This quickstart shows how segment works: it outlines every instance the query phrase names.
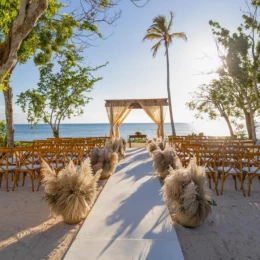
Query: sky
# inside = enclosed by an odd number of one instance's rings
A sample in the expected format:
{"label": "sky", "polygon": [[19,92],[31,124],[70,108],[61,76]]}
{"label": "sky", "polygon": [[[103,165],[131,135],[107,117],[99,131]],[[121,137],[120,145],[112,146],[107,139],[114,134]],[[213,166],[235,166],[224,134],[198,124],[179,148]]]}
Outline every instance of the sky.
{"label": "sky", "polygon": [[[106,39],[98,39],[94,42],[95,46],[86,49],[84,53],[85,61],[87,65],[95,67],[110,62],[107,66],[97,71],[94,75],[104,79],[96,83],[93,90],[86,95],[93,99],[86,105],[82,116],[63,121],[63,123],[109,123],[104,105],[106,99],[128,99],[167,98],[166,71],[166,60],[163,49],[158,51],[157,55],[154,59],[150,50],[155,42],[142,42],[146,30],[152,23],[153,18],[159,15],[165,15],[169,19],[169,11],[173,11],[175,15],[172,32],[185,32],[188,38],[187,42],[175,38],[169,50],[170,60],[170,77],[173,111],[175,122],[196,122],[194,111],[190,111],[186,106],[186,102],[190,101],[192,92],[201,84],[207,83],[215,75],[202,75],[202,73],[216,69],[219,63],[217,57],[215,44],[211,29],[209,25],[209,20],[217,21],[232,32],[242,23],[241,10],[246,10],[245,0],[151,0],[144,8],[137,8],[128,0],[122,0],[118,6],[122,11],[122,15],[114,27],[102,26],[101,30]],[[14,103],[18,94],[28,89],[36,88],[39,77],[38,68],[30,61],[23,65],[17,66],[11,79],[14,95]],[[138,109],[131,112],[124,123],[152,122],[143,110]],[[22,113],[21,108],[14,104],[14,118],[15,124],[27,123],[26,114]],[[0,120],[4,120],[4,101],[2,93],[0,99]],[[169,115],[167,111],[166,122],[170,121]],[[204,58],[205,54],[211,58]]]}

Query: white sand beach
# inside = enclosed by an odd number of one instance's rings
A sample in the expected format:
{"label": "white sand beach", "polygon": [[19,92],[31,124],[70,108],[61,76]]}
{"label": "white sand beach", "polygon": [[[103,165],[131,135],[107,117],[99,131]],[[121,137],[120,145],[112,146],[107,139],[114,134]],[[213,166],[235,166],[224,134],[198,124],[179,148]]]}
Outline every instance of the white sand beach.
{"label": "white sand beach", "polygon": [[[226,181],[223,195],[217,196],[212,192],[217,205],[208,219],[200,227],[193,229],[185,228],[176,223],[174,225],[184,256],[186,260],[208,259],[212,260],[227,259],[260,259],[260,249],[259,245],[260,237],[260,184],[257,178],[253,181],[251,197],[243,197],[242,192],[234,189],[233,180],[231,178]],[[20,186],[13,192],[5,192],[4,182],[0,191],[1,218],[0,219],[0,260],[11,259],[17,260],[24,259],[28,260],[49,259],[62,259],[82,224],[74,225],[64,224],[61,218],[55,218],[51,216],[48,206],[42,199],[43,193],[42,189],[38,192],[31,192],[30,182],[27,177],[25,187]],[[144,171],[147,165],[144,165],[141,170]],[[140,149],[134,149],[130,152],[138,151]]]}

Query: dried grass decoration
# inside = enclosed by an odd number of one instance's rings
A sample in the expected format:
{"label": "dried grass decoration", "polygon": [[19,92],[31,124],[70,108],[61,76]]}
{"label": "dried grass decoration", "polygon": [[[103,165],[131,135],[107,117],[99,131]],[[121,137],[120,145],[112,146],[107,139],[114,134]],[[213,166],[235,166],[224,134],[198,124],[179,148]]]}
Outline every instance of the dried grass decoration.
{"label": "dried grass decoration", "polygon": [[121,138],[119,139],[114,139],[110,140],[107,146],[107,148],[112,150],[112,151],[117,153],[118,154],[118,158],[119,160],[124,158],[125,157],[126,149],[126,144],[127,146],[125,139]]}
{"label": "dried grass decoration", "polygon": [[169,148],[165,148],[163,151],[159,150],[154,151],[153,156],[153,163],[154,169],[157,174],[158,177],[162,179],[165,179],[170,173],[170,168],[176,170],[174,169],[178,169],[182,167],[182,163],[176,154],[176,152],[174,148],[167,147]]}
{"label": "dried grass decoration", "polygon": [[147,149],[150,155],[152,156],[154,151],[158,150],[160,149],[157,143],[153,140],[148,140],[147,145]]}
{"label": "dried grass decoration", "polygon": [[51,211],[53,215],[58,216],[62,216],[65,222],[69,224],[76,224],[80,222],[86,218],[87,214],[93,205],[97,195],[97,181],[100,177],[100,173],[98,173],[94,176],[93,176],[89,158],[83,163],[82,163],[79,171],[71,160],[69,164],[56,175],[55,171],[49,167],[47,163],[43,161],[42,164],[42,169],[44,188],[44,199],[48,202]]}
{"label": "dried grass decoration", "polygon": [[157,142],[157,144],[162,151],[166,148],[166,142],[164,141],[160,138],[158,138],[156,142]]}
{"label": "dried grass decoration", "polygon": [[90,156],[91,160],[91,164],[94,172],[95,173],[101,170],[100,177],[101,180],[109,178],[115,171],[116,168],[118,164],[118,157],[117,153],[112,151],[109,146],[103,149],[95,148],[92,152]]}
{"label": "dried grass decoration", "polygon": [[215,201],[210,197],[210,193],[209,189],[205,186],[206,177],[205,168],[196,166],[196,161],[197,160],[193,159],[187,168],[182,168],[175,170],[171,169],[170,174],[165,180],[164,185],[162,189],[164,199],[167,203],[169,207],[175,206],[176,211],[175,216],[177,222],[184,226],[189,227],[195,227],[199,226],[203,222],[204,222],[212,210],[211,207],[216,205]]}

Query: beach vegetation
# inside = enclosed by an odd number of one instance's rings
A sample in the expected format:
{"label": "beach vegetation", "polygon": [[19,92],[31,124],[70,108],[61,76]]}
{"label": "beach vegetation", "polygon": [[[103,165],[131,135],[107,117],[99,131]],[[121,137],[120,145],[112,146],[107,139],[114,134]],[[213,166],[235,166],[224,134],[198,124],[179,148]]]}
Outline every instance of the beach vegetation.
{"label": "beach vegetation", "polygon": [[5,147],[7,144],[7,136],[6,125],[4,120],[0,121],[0,146]]}
{"label": "beach vegetation", "polygon": [[259,13],[258,9],[260,5],[259,1],[253,1],[252,6],[248,5],[248,11],[242,12],[243,23],[238,26],[236,32],[232,33],[227,29],[215,21],[209,21],[214,36],[219,58],[221,62],[221,66],[215,71],[216,77],[208,84],[204,84],[198,87],[196,91],[192,93],[192,100],[187,103],[189,109],[197,111],[196,117],[201,118],[206,114],[209,119],[214,120],[220,117],[224,118],[227,124],[232,137],[236,135],[245,138],[244,125],[246,126],[247,134],[250,139],[256,140],[256,117],[259,116],[260,102],[259,86],[260,78],[260,65],[259,61],[260,57],[260,42],[259,38],[260,28],[260,23],[258,20]]}
{"label": "beach vegetation", "polygon": [[173,23],[173,20],[175,16],[173,12],[170,12],[170,18],[169,23],[164,15],[160,15],[154,18],[153,20],[153,24],[147,29],[145,37],[144,36],[143,41],[151,40],[152,41],[157,41],[157,42],[151,49],[153,57],[155,57],[157,53],[161,46],[165,46],[165,53],[167,64],[167,88],[169,107],[172,132],[172,136],[176,136],[176,132],[174,123],[172,107],[171,99],[170,78],[170,73],[169,52],[169,48],[173,41],[173,39],[177,38],[185,40],[187,40],[187,35],[183,32],[176,32],[172,33],[171,31]]}
{"label": "beach vegetation", "polygon": [[95,78],[90,72],[99,68],[82,67],[77,64],[70,63],[66,61],[59,61],[60,71],[54,74],[54,64],[50,63],[40,67],[40,80],[38,84],[38,88],[25,91],[18,95],[17,104],[21,106],[22,111],[27,114],[27,121],[33,126],[40,122],[43,122],[49,124],[52,130],[54,137],[59,137],[60,124],[64,119],[74,117],[83,114],[85,105],[90,101],[90,97],[85,96],[85,93],[89,93],[92,89],[94,84],[102,78]]}

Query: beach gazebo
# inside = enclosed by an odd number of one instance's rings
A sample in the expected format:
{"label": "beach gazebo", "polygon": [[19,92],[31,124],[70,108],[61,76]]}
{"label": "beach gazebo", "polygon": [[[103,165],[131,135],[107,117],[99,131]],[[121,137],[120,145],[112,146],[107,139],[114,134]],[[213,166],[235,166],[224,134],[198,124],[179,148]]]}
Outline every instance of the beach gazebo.
{"label": "beach gazebo", "polygon": [[157,126],[157,130],[156,135],[158,138],[161,137],[164,139],[164,124],[166,113],[166,109],[168,105],[168,98],[161,98],[159,99],[135,99],[105,100],[105,106],[107,111],[108,117],[110,124],[110,129],[109,136],[116,139],[120,138],[120,132],[119,127],[130,113],[132,109],[143,109],[147,114],[153,121]]}

